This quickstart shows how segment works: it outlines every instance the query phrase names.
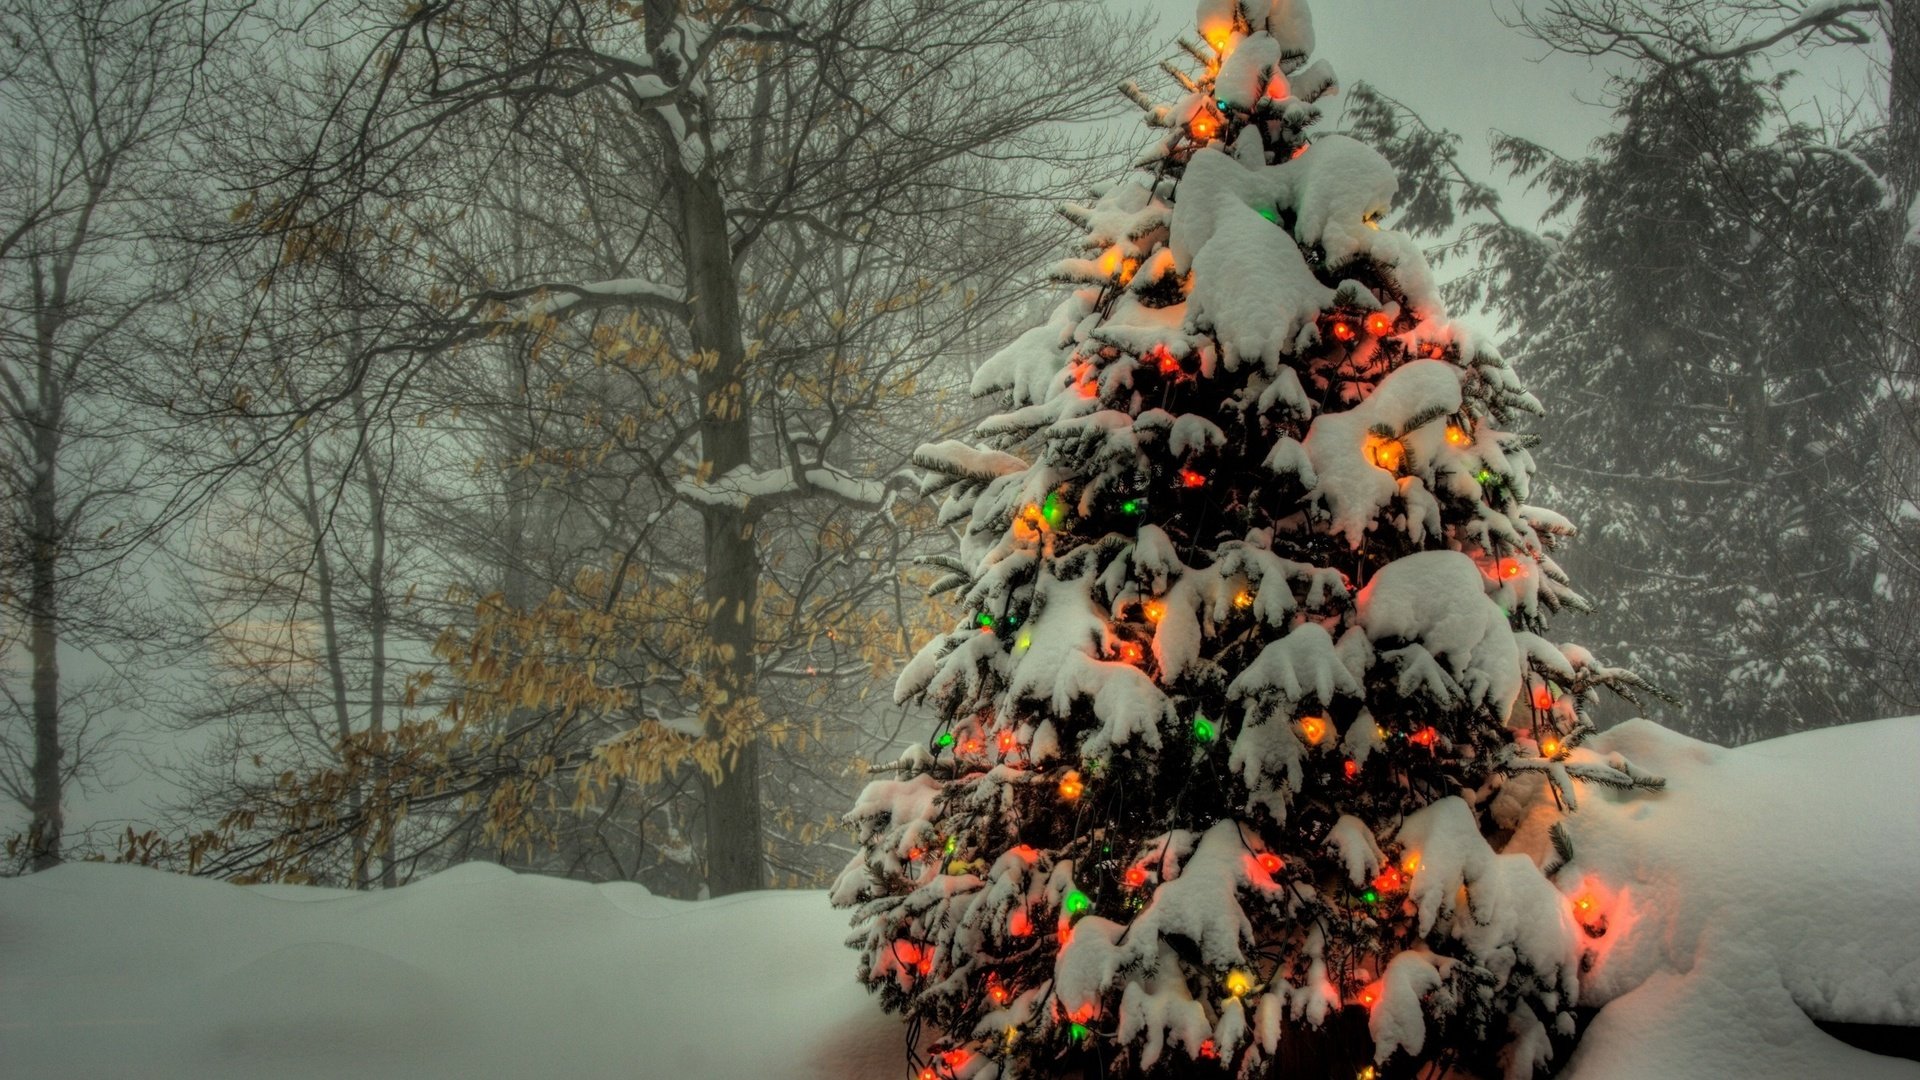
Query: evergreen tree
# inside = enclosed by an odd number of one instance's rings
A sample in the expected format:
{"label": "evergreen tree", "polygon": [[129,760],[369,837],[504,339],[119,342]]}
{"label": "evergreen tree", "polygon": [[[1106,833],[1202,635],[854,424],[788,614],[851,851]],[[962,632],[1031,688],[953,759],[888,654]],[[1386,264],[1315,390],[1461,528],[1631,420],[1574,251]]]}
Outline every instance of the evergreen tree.
{"label": "evergreen tree", "polygon": [[1570,523],[1527,502],[1535,468],[1525,441],[1502,430],[1539,406],[1491,345],[1449,318],[1416,243],[1382,224],[1397,182],[1387,161],[1357,140],[1312,131],[1334,75],[1317,60],[1305,0],[1203,0],[1185,97],[1162,106],[1133,91],[1163,135],[1132,177],[1067,215],[1082,229],[1081,252],[1058,269],[1071,290],[1051,318],[985,363],[973,388],[1008,402],[966,442],[924,446],[916,457],[964,538],[944,586],[962,592],[967,617],[902,670],[897,696],[935,706],[941,725],[866,790],[851,813],[862,847],[834,889],[834,902],[854,908],[860,975],[889,1006],[939,1030],[920,1076],[1191,1075],[1405,1076],[1431,1062],[1527,1077],[1573,1035],[1583,923],[1577,903],[1527,856],[1498,850],[1516,809],[1539,797],[1574,802],[1576,778],[1630,788],[1659,782],[1580,745],[1601,689],[1632,690],[1633,678],[1542,636],[1548,615],[1580,602],[1551,555]]}
{"label": "evergreen tree", "polygon": [[[1569,215],[1565,233],[1500,237],[1484,248],[1488,304],[1507,318],[1509,352],[1555,405],[1553,421],[1539,427],[1554,462],[1548,495],[1586,528],[1564,561],[1600,597],[1585,637],[1679,700],[1663,720],[1695,736],[1730,744],[1871,716],[1873,685],[1866,678],[1872,595],[1870,466],[1875,454],[1871,408],[1884,307],[1875,282],[1885,280],[1881,194],[1859,162],[1879,156],[1873,145],[1834,148],[1828,132],[1787,124],[1776,108],[1778,84],[1759,80],[1743,60],[1651,70],[1618,86],[1617,131],[1599,140],[1594,157],[1566,161],[1518,138],[1499,141],[1496,155],[1553,196],[1553,212]],[[1480,299],[1470,282],[1454,303]]]}

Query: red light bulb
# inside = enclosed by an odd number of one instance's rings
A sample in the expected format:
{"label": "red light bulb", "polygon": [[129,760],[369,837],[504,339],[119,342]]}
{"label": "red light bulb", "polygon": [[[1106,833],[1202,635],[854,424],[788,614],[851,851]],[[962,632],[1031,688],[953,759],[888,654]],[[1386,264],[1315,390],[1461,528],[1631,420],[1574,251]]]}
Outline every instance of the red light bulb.
{"label": "red light bulb", "polygon": [[1270,852],[1263,852],[1257,856],[1257,861],[1261,868],[1270,875],[1276,873],[1283,868],[1284,862],[1280,857]]}
{"label": "red light bulb", "polygon": [[1205,486],[1207,482],[1206,476],[1193,470],[1182,468],[1179,475],[1183,486],[1189,488],[1197,488]]}
{"label": "red light bulb", "polygon": [[1331,324],[1330,333],[1335,340],[1344,343],[1351,343],[1357,339],[1358,333],[1351,322],[1344,320],[1336,320]]}
{"label": "red light bulb", "polygon": [[1532,694],[1533,704],[1536,709],[1544,710],[1552,708],[1554,700],[1551,690],[1548,686],[1541,685],[1535,687]]}
{"label": "red light bulb", "polygon": [[1382,337],[1392,332],[1394,324],[1392,317],[1384,312],[1375,312],[1368,315],[1365,321],[1365,327],[1368,333],[1376,337]]}
{"label": "red light bulb", "polygon": [[1147,884],[1149,875],[1143,867],[1135,866],[1127,870],[1124,877],[1126,885],[1131,888],[1141,888]]}

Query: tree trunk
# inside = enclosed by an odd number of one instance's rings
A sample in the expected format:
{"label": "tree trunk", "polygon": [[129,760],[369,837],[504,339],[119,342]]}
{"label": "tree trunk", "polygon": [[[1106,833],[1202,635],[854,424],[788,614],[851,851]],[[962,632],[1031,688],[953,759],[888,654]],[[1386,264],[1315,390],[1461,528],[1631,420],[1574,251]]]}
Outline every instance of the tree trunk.
{"label": "tree trunk", "polygon": [[30,496],[33,533],[30,540],[29,650],[33,666],[31,686],[34,731],[33,788],[28,840],[32,868],[45,869],[60,863],[64,821],[62,803],[63,757],[60,728],[60,675],[58,661],[58,576],[61,542],[57,501],[58,411],[52,420],[43,415],[36,439],[35,486]]}
{"label": "tree trunk", "polygon": [[[302,510],[312,539],[316,605],[320,616],[338,753],[344,755],[352,734],[347,685],[346,663],[339,631],[331,556],[327,548],[327,530],[320,510],[318,489],[314,473],[311,442],[305,442],[301,449],[304,489]],[[352,833],[350,886],[357,889],[366,889],[370,885],[364,832],[356,828]],[[362,801],[357,780],[348,797],[349,816],[358,819]]]}
{"label": "tree trunk", "polygon": [[[703,473],[712,479],[750,462],[751,412],[743,384],[745,357],[738,283],[734,272],[724,196],[709,156],[698,173],[687,169],[685,156],[668,149],[669,182],[679,218],[677,231],[692,314],[692,345],[704,355],[699,384],[702,400],[701,448]],[[752,523],[747,511],[727,506],[702,509],[706,544],[705,589],[709,662],[716,685],[703,717],[710,736],[719,736],[729,713],[750,706],[756,690],[755,615],[759,567]],[[757,744],[749,743],[706,787],[706,819],[709,891],[715,896],[765,887],[766,879],[762,847]],[[678,5],[673,0],[646,0],[648,46],[658,54]],[[683,137],[698,138],[691,129]]]}

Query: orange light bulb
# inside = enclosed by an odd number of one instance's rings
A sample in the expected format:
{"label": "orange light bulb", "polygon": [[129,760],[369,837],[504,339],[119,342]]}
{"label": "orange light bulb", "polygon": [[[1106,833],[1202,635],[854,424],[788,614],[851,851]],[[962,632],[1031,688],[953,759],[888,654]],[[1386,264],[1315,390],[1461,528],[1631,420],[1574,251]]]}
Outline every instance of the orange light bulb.
{"label": "orange light bulb", "polygon": [[1009,918],[1009,933],[1015,937],[1026,937],[1033,935],[1033,927],[1030,917],[1025,909],[1014,909]]}
{"label": "orange light bulb", "polygon": [[1324,718],[1311,716],[1302,719],[1299,724],[1302,733],[1310,744],[1317,745],[1326,735],[1328,728],[1328,723]]}
{"label": "orange light bulb", "polygon": [[1405,463],[1406,447],[1400,440],[1375,437],[1368,438],[1365,449],[1369,462],[1377,467],[1390,472],[1398,472]]}
{"label": "orange light bulb", "polygon": [[1070,771],[1060,780],[1059,791],[1062,797],[1069,800],[1074,800],[1080,797],[1084,790],[1082,778],[1077,771]]}
{"label": "orange light bulb", "polygon": [[1464,447],[1472,444],[1473,438],[1466,430],[1456,425],[1449,425],[1446,434],[1446,439],[1449,444],[1458,447]]}
{"label": "orange light bulb", "polygon": [[1202,112],[1196,115],[1190,123],[1190,131],[1194,138],[1201,141],[1209,141],[1218,133],[1218,123],[1210,114]]}
{"label": "orange light bulb", "polygon": [[1236,593],[1233,603],[1236,608],[1244,610],[1251,607],[1254,601],[1252,593],[1243,589]]}
{"label": "orange light bulb", "polygon": [[1164,616],[1166,609],[1163,603],[1156,601],[1149,601],[1142,607],[1146,618],[1151,623],[1159,623]]}
{"label": "orange light bulb", "polygon": [[1540,746],[1542,753],[1549,758],[1556,757],[1561,753],[1562,745],[1558,739],[1552,738],[1548,738],[1541,743]]}
{"label": "orange light bulb", "polygon": [[1375,312],[1368,315],[1365,321],[1365,327],[1368,333],[1376,337],[1383,337],[1392,332],[1394,325],[1393,317],[1384,312]]}
{"label": "orange light bulb", "polygon": [[1409,852],[1402,860],[1402,869],[1406,874],[1411,875],[1418,871],[1421,864],[1421,856],[1416,852]]}

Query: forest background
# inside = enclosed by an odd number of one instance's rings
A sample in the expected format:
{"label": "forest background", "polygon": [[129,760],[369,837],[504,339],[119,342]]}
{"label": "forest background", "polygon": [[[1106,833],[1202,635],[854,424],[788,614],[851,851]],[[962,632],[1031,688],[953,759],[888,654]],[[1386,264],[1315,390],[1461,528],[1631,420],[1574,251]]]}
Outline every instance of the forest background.
{"label": "forest background", "polygon": [[[926,725],[891,703],[892,672],[951,613],[929,604],[946,530],[915,492],[913,449],[969,425],[971,370],[1045,309],[1067,228],[1051,208],[1121,174],[1142,141],[1122,80],[1155,81],[1186,8],[1089,0],[809,0],[787,4],[466,0],[379,6],[164,0],[0,2],[0,615],[0,782],[10,871],[105,857],[230,878],[380,887],[470,859],[690,896],[823,883],[852,850],[835,824],[866,776]],[[1717,1],[1403,4],[1358,0],[1320,14],[1321,51],[1347,79],[1326,124],[1380,145],[1404,177],[1395,224],[1428,240],[1460,310],[1477,313],[1549,408],[1544,497],[1585,529],[1567,565],[1596,608],[1566,631],[1669,691],[1649,712],[1678,730],[1728,744],[1914,709],[1913,363],[1920,106],[1911,4]]]}

